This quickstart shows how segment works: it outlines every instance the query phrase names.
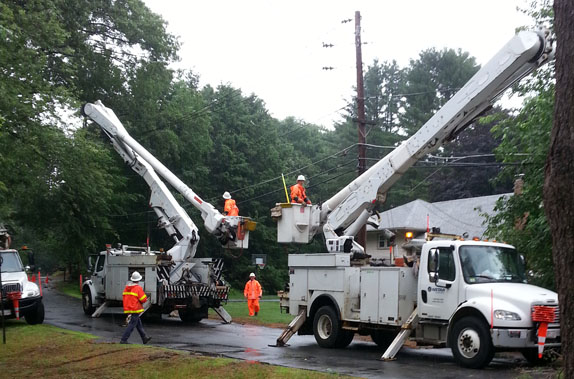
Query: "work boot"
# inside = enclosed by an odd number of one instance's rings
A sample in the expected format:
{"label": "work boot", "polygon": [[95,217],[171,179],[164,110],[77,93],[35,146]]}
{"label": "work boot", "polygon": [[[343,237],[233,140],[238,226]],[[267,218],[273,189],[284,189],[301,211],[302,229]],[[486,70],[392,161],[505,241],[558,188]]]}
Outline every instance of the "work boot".
{"label": "work boot", "polygon": [[151,337],[144,337],[143,340],[143,344],[147,344],[151,339]]}
{"label": "work boot", "polygon": [[258,314],[258,312],[254,312],[256,313],[253,315],[257,316]]}
{"label": "work boot", "polygon": [[130,344],[126,341],[121,340],[120,343],[121,344]]}

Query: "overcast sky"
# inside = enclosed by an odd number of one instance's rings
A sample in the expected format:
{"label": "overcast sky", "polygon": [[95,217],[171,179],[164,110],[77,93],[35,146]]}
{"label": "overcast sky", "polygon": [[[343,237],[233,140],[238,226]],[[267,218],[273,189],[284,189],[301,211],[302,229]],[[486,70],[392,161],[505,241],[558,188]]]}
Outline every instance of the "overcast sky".
{"label": "overcast sky", "polygon": [[[516,27],[530,23],[530,19],[515,9],[528,7],[524,0],[358,0],[351,1],[331,0],[295,0],[283,1],[261,0],[144,0],[151,10],[161,15],[168,23],[167,31],[180,37],[182,45],[180,52],[181,60],[175,67],[189,69],[200,76],[200,85],[228,84],[241,89],[246,96],[253,93],[263,100],[271,114],[278,119],[293,116],[304,121],[329,127],[340,118],[339,111],[353,95],[353,87],[356,83],[354,24],[355,10],[361,12],[362,48],[364,69],[376,59],[382,61],[396,60],[402,68],[421,51],[432,47],[462,49],[476,57],[479,64],[484,64],[513,36]],[[334,44],[333,48],[322,48],[323,43]],[[329,71],[323,70],[325,66],[335,68]],[[353,19],[347,23],[341,23],[346,19]]]}

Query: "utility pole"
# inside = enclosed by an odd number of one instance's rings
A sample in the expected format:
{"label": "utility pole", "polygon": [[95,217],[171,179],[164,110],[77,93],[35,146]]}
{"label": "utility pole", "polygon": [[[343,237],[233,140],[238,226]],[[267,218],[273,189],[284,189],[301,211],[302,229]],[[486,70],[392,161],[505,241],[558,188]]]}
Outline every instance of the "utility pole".
{"label": "utility pole", "polygon": [[[363,77],[361,41],[360,12],[356,10],[355,15],[355,34],[356,56],[357,89],[357,107],[358,129],[358,177],[365,172],[365,165],[366,159],[365,148],[365,123],[365,103]],[[357,242],[366,249],[366,228],[364,225],[357,234]]]}

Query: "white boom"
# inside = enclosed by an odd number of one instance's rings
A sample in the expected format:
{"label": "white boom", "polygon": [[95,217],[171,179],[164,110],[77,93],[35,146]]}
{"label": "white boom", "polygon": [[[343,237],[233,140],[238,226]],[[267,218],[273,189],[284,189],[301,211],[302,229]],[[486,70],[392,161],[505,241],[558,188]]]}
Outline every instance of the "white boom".
{"label": "white boom", "polygon": [[248,248],[249,230],[253,228],[255,223],[246,217],[238,216],[225,216],[209,203],[203,200],[158,160],[135,140],[129,134],[112,110],[104,106],[101,102],[86,103],[81,112],[98,124],[110,139],[114,148],[129,166],[145,180],[151,190],[150,205],[158,216],[158,226],[164,229],[175,240],[175,245],[168,251],[176,265],[170,272],[170,283],[177,283],[193,265],[191,261],[195,254],[199,240],[198,229],[184,209],[179,204],[159,176],[161,176],[200,211],[206,229],[217,237],[223,245],[229,248]]}
{"label": "white boom", "polygon": [[[418,159],[434,151],[444,143],[450,141],[492,105],[498,96],[517,81],[551,59],[554,53],[548,30],[522,31],[516,35],[488,62],[428,121],[416,133],[360,176],[321,205],[315,205],[296,214],[295,209],[299,206],[288,204],[282,204],[282,217],[278,221],[278,241],[308,243],[319,230],[323,231],[329,251],[364,253],[364,248],[354,241],[354,236],[371,216],[374,205],[378,197],[384,197],[390,188]],[[281,225],[288,223],[297,225]]]}

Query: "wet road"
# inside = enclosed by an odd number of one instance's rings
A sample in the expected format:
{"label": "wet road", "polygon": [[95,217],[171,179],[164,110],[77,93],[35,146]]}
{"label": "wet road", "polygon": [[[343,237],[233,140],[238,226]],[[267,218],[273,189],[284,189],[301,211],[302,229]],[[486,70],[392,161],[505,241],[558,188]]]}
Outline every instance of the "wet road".
{"label": "wet road", "polygon": [[[143,321],[147,333],[152,336],[151,345],[210,355],[257,361],[277,365],[370,378],[378,377],[393,378],[515,378],[527,371],[530,377],[536,377],[540,372],[524,366],[524,361],[520,360],[517,355],[496,356],[492,363],[484,370],[474,370],[464,369],[456,365],[449,349],[414,349],[404,347],[397,356],[397,360],[389,362],[378,361],[382,353],[373,342],[366,342],[355,339],[348,348],[339,350],[323,349],[317,346],[313,336],[293,336],[288,347],[279,348],[267,346],[274,343],[282,330],[251,325],[223,324],[215,320],[206,320],[194,325],[185,325],[177,318],[170,318],[165,315],[161,321]],[[96,320],[83,315],[81,301],[58,293],[47,287],[44,291],[44,301],[46,309],[45,323],[71,330],[94,334],[107,342],[118,342],[124,329],[121,324],[125,318],[119,309],[111,313],[106,313]],[[131,343],[141,343],[139,336],[135,330],[130,339]]]}

